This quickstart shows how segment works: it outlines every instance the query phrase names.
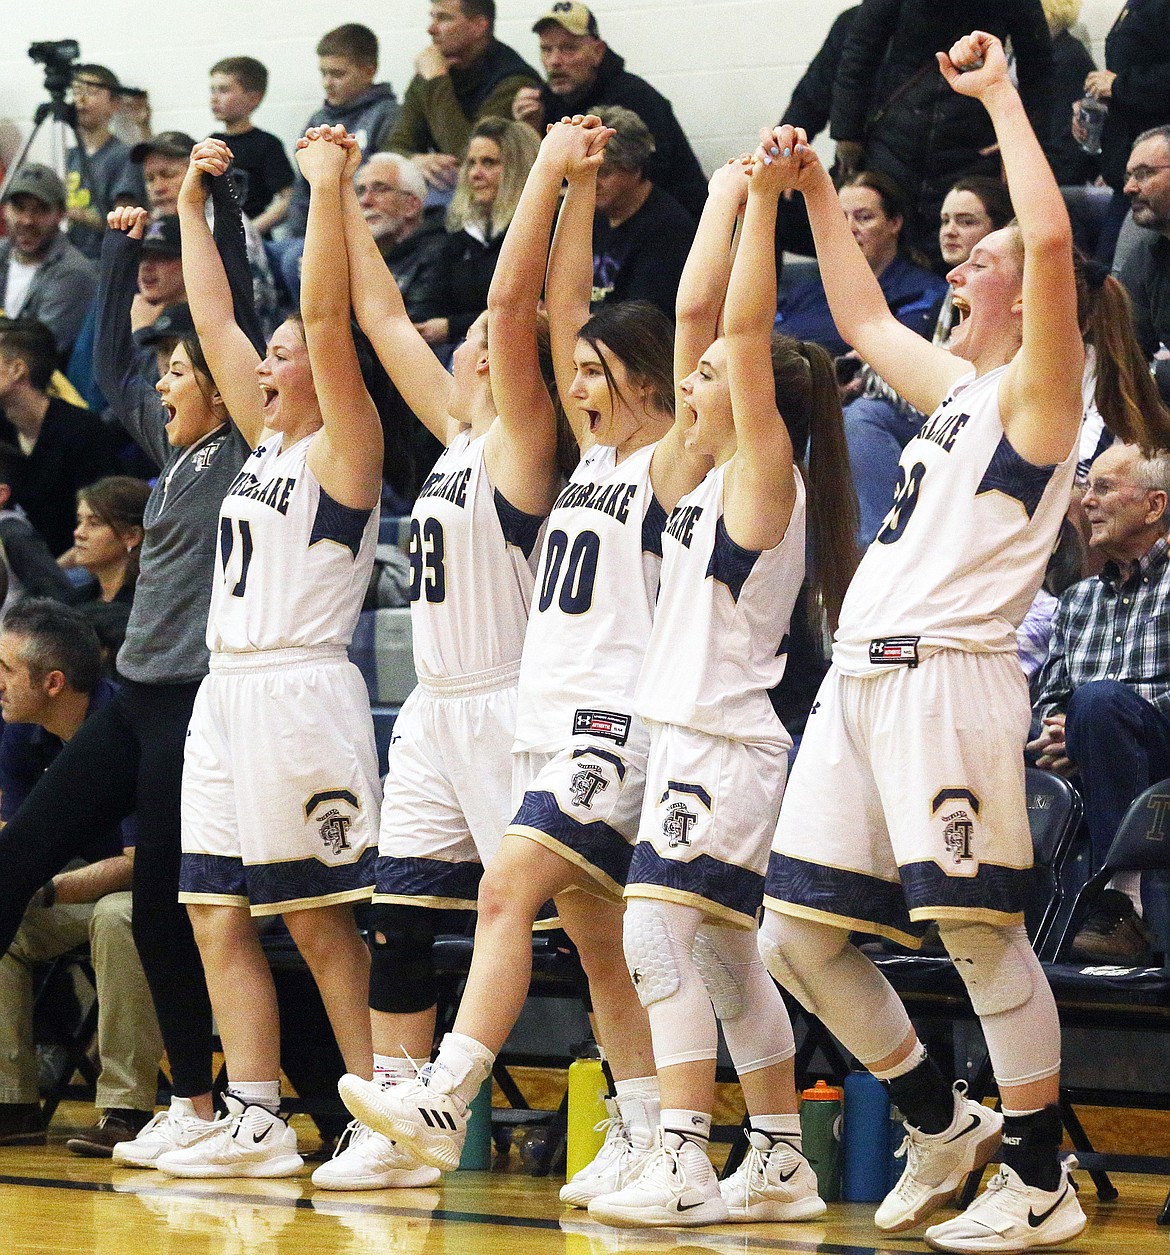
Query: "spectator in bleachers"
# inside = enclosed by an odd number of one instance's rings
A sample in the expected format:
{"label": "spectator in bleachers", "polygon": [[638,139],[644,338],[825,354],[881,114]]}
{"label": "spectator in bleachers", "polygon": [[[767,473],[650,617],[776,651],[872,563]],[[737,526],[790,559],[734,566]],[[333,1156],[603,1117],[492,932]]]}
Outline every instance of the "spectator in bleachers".
{"label": "spectator in bleachers", "polygon": [[494,38],[495,0],[432,0],[428,30],[431,42],[415,59],[415,74],[406,90],[403,105],[388,139],[379,147],[411,157],[431,188],[445,194],[455,187],[462,158],[477,124],[489,118],[510,119],[513,98],[522,87],[540,87],[539,74],[512,49]]}
{"label": "spectator in bleachers", "polygon": [[1093,183],[1098,173],[1096,160],[1082,149],[1073,134],[1071,122],[1072,106],[1083,97],[1085,78],[1097,68],[1091,53],[1070,28],[1079,20],[1082,0],[1041,0],[1052,39],[1052,63],[1049,124],[1046,132],[1038,133],[1061,189]]}
{"label": "spectator in bleachers", "polygon": [[655,139],[637,112],[613,104],[596,110],[599,118],[616,132],[605,148],[602,164],[598,172],[593,237],[593,307],[631,300],[649,301],[673,321],[679,283],[698,223],[669,192],[654,184],[647,175],[647,166],[655,151]]}
{"label": "spectator in bleachers", "polygon": [[[850,463],[860,508],[858,542],[863,549],[871,543],[891,505],[901,451],[917,432],[926,417],[896,395],[869,366],[862,366],[849,389],[854,392],[844,411]],[[975,176],[958,181],[949,191],[940,212],[939,245],[945,266],[952,269],[966,261],[974,245],[988,233],[1006,226],[1014,215],[1006,185],[997,180]],[[944,344],[951,329],[952,314],[951,291],[948,287],[933,328],[933,342]]]}
{"label": "spectator in bleachers", "polygon": [[[889,177],[875,170],[850,176],[840,188],[840,201],[853,233],[880,286],[889,307],[899,321],[925,337],[931,334],[947,289],[947,283],[901,251],[906,213],[904,194]],[[780,300],[776,328],[793,337],[819,343],[836,357],[848,353],[848,347],[834,324],[821,278],[815,277],[797,285]]]}
{"label": "spectator in bleachers", "polygon": [[[87,845],[85,864],[57,872],[35,895],[12,944],[0,962],[0,1145],[45,1144],[46,1134],[38,1101],[37,1061],[32,1037],[33,967],[80,945],[90,944],[97,987],[99,1072],[96,1103],[101,1112],[97,1125],[68,1140],[68,1148],[79,1155],[109,1157],[115,1144],[133,1138],[151,1117],[156,1099],[158,1068],[163,1046],[131,930],[132,833],[112,825],[94,831]],[[0,705],[7,725],[0,747],[0,819],[8,823],[37,781],[89,716],[111,703],[115,686],[102,678],[99,643],[90,625],[74,610],[48,599],[28,599],[7,612],[0,635]]]}
{"label": "spectator in bleachers", "polygon": [[[835,79],[843,50],[860,5],[852,5],[835,18],[823,43],[794,89],[788,104],[783,112],[779,125],[790,125],[803,129],[810,141],[829,124]],[[778,248],[808,256],[815,256],[815,248],[802,197],[785,194],[778,203],[777,236]]]}
{"label": "spectator in bleachers", "polygon": [[60,227],[65,215],[65,186],[57,174],[47,166],[28,163],[16,172],[4,192],[3,212],[7,238],[0,241],[0,308],[9,317],[33,317],[51,328],[59,361],[65,359],[78,335],[97,288],[97,266],[62,235]]}
{"label": "spectator in bleachers", "polygon": [[[1164,629],[1170,609],[1170,550],[1166,534],[1170,525],[1170,455],[1162,451],[1147,457],[1137,446],[1117,444],[1095,460],[1082,504],[1091,528],[1089,547],[1107,560],[1101,574],[1075,584],[1063,594],[1056,609],[1049,656],[1037,680],[1034,713],[1040,720],[1040,733],[1027,745],[1039,767],[1064,775],[1076,775],[1085,806],[1093,870],[1100,868],[1127,807],[1146,787],[1170,775],[1170,634]],[[1106,891],[1074,940],[1080,957],[1120,961],[1143,957],[1153,939],[1142,921],[1136,873]]]}
{"label": "spectator in bleachers", "polygon": [[906,241],[936,260],[938,214],[947,190],[957,178],[973,174],[996,176],[999,166],[994,131],[978,103],[950,91],[937,68],[936,54],[974,27],[1004,40],[1011,39],[1022,98],[1042,135],[1045,131],[1051,62],[1051,38],[1040,0],[968,0],[962,4],[940,4],[935,0],[866,0],[856,16],[842,54],[832,97],[831,134],[837,142],[837,162],[842,176],[860,169],[884,172],[902,188],[907,199]]}
{"label": "spectator in bleachers", "polygon": [[383,257],[401,293],[408,315],[416,322],[421,320],[421,302],[428,296],[434,281],[434,272],[446,238],[441,219],[433,214],[424,214],[423,208],[427,193],[425,180],[415,165],[399,153],[374,153],[359,169],[355,179],[355,186],[364,217]]}
{"label": "spectator in bleachers", "polygon": [[542,136],[547,123],[569,115],[596,113],[599,106],[620,105],[637,113],[654,137],[655,149],[647,163],[646,176],[656,185],[669,193],[697,219],[706,200],[707,182],[695,154],[674,113],[670,102],[644,79],[625,70],[625,61],[601,39],[595,15],[578,0],[559,0],[534,24],[547,81],[542,87],[526,86],[517,91],[512,107],[513,119],[528,123]]}
{"label": "spectator in bleachers", "polygon": [[[132,152],[132,159],[141,164],[150,176],[147,180],[147,205],[153,218],[170,218],[176,214],[178,195],[195,141],[184,132],[170,131],[161,133],[136,145]],[[266,332],[275,327],[281,316],[280,305],[275,282],[263,239],[253,223],[245,216],[243,223],[248,262],[253,284],[253,300]],[[293,241],[296,246],[294,274],[299,263],[299,241]]]}
{"label": "spectator in bleachers", "polygon": [[16,477],[15,498],[55,557],[65,552],[72,543],[76,491],[104,476],[118,473],[117,441],[112,429],[93,413],[49,395],[48,387],[57,357],[52,335],[46,326],[31,319],[0,320],[0,440],[8,441],[25,455]]}
{"label": "spectator in bleachers", "polygon": [[116,75],[106,67],[94,64],[78,64],[73,67],[72,98],[76,111],[76,124],[83,148],[72,147],[66,153],[67,210],[69,239],[87,256],[95,259],[99,256],[106,214],[119,204],[142,205],[145,193],[140,173],[131,162],[129,147],[114,137],[109,126],[119,108],[121,85]]}
{"label": "spectator in bleachers", "polygon": [[233,152],[233,176],[245,215],[260,234],[266,236],[285,219],[292,194],[295,173],[282,143],[276,136],[255,126],[251,116],[261,103],[267,90],[268,72],[265,64],[250,56],[223,58],[210,68],[210,109],[223,129],[212,134],[228,143]]}
{"label": "spectator in bleachers", "polygon": [[1107,266],[1111,263],[1118,234],[1127,213],[1127,162],[1138,135],[1170,122],[1170,0],[1126,0],[1105,41],[1105,69],[1090,71],[1084,82],[1084,92],[1108,104],[1101,141],[1100,168],[1104,181],[1113,191],[1098,238],[1096,258]]}
{"label": "spectator in bleachers", "polygon": [[25,458],[12,444],[0,441],[0,553],[3,569],[0,573],[0,588],[5,592],[1,609],[8,609],[23,596],[51,597],[65,602],[76,600],[76,590],[14,497],[14,487],[19,480]]}
{"label": "spectator in bleachers", "polygon": [[[375,83],[379,57],[378,37],[365,25],[349,23],[327,32],[316,45],[318,65],[325,92],[325,103],[310,116],[303,129],[326,125],[342,125],[356,138],[363,153],[387,147],[390,130],[399,114],[398,100],[389,82]],[[285,217],[286,238],[269,246],[275,265],[294,303],[299,292],[300,268],[309,204],[309,187],[303,176],[295,170],[292,194]]]}
{"label": "spectator in bleachers", "polygon": [[138,294],[133,313],[133,326],[135,331],[150,326],[165,308],[186,302],[186,296],[182,270],[180,233],[177,215],[170,213],[158,217],[149,223],[144,234],[138,271]]}
{"label": "spectator in bleachers", "polygon": [[417,328],[430,345],[456,344],[464,339],[471,325],[487,307],[487,295],[502,243],[540,144],[530,126],[497,117],[488,117],[474,126],[447,215],[447,235],[434,269],[433,284],[423,306]]}
{"label": "spectator in bleachers", "polygon": [[1165,125],[1138,135],[1126,165],[1125,192],[1131,198],[1134,224],[1144,229],[1128,254],[1118,276],[1130,295],[1138,340],[1147,357],[1153,359],[1154,372],[1162,398],[1170,405],[1170,275],[1170,125]]}

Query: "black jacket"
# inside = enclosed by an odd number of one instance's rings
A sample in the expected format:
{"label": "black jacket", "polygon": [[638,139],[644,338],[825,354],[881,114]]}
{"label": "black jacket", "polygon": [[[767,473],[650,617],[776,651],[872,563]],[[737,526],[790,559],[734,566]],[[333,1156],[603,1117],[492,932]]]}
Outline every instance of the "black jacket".
{"label": "black jacket", "polygon": [[1083,85],[1087,74],[1096,68],[1091,54],[1075,36],[1065,29],[1053,38],[1053,70],[1049,131],[1040,137],[1058,182],[1061,186],[1076,185],[1094,181],[1098,172],[1098,160],[1083,151],[1072,135],[1072,107],[1083,95]]}
{"label": "black jacket", "polygon": [[[1051,38],[1040,0],[967,0],[962,4],[941,4],[936,0],[864,0],[845,45],[834,88],[830,130],[833,138],[864,143],[866,167],[891,175],[917,206],[937,208],[953,181],[966,174],[999,172],[996,159],[980,159],[978,152],[996,142],[991,122],[980,102],[956,94],[939,74],[934,54],[975,28],[1013,41],[1023,101],[1042,133],[1048,114]],[[928,225],[936,232],[937,219]]]}
{"label": "black jacket", "polygon": [[486,242],[465,230],[446,234],[435,261],[430,288],[420,302],[419,321],[445,316],[449,323],[448,342],[454,344],[464,339],[471,325],[487,307],[487,296],[505,234],[501,232]]}
{"label": "black jacket", "polygon": [[654,136],[656,149],[643,171],[652,182],[669,193],[696,218],[701,214],[707,192],[707,180],[668,100],[644,79],[625,70],[623,58],[607,47],[593,84],[588,88],[572,95],[559,96],[552,93],[547,84],[542,85],[541,96],[545,122],[555,120],[564,115],[588,112],[600,106],[618,105],[636,112]]}
{"label": "black jacket", "polygon": [[789,103],[780,120],[780,124],[802,127],[811,139],[826,127],[829,121],[832,107],[834,84],[843,51],[861,5],[855,5],[840,14],[834,21],[825,40],[795,88]]}
{"label": "black jacket", "polygon": [[1108,184],[1119,191],[1125,182],[1125,169],[1134,139],[1143,130],[1170,122],[1170,0],[1128,0],[1105,41],[1105,67],[1117,74],[1102,137],[1101,171]]}

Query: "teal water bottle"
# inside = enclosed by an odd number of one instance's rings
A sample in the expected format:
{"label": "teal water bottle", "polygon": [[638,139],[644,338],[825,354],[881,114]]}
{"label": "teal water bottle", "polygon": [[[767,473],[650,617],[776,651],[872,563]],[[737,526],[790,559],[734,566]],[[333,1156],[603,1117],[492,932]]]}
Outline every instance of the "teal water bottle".
{"label": "teal water bottle", "polygon": [[491,1169],[492,1127],[492,1077],[488,1075],[469,1107],[469,1120],[464,1146],[457,1170],[475,1170],[482,1171]]}
{"label": "teal water bottle", "polygon": [[840,1143],[843,1096],[841,1089],[829,1086],[823,1081],[817,1081],[814,1087],[803,1091],[800,1112],[800,1118],[803,1152],[816,1174],[819,1195],[826,1202],[839,1201],[841,1181],[840,1170]]}

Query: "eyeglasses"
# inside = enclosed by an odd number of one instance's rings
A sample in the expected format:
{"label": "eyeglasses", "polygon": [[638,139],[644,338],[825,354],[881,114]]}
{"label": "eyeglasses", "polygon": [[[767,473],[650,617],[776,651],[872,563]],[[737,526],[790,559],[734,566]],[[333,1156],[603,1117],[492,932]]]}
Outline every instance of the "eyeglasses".
{"label": "eyeglasses", "polygon": [[390,194],[405,195],[414,195],[400,188],[394,187],[381,182],[365,183],[355,185],[358,196],[367,194],[382,195]]}
{"label": "eyeglasses", "polygon": [[1147,165],[1141,165],[1126,171],[1126,180],[1142,184],[1148,182],[1157,173],[1164,170],[1170,169],[1170,163],[1155,166]]}

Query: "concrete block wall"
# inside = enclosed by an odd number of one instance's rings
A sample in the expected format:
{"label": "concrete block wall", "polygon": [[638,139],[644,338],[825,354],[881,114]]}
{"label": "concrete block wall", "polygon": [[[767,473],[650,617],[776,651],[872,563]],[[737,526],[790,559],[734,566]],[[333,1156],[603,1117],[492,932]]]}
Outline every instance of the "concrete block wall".
{"label": "concrete block wall", "polygon": [[[160,0],[132,4],[125,0],[69,0],[18,4],[14,0],[4,6],[4,39],[0,49],[0,154],[9,159],[44,92],[42,72],[25,55],[31,41],[72,37],[81,41],[83,59],[110,65],[124,82],[150,90],[156,130],[181,129],[199,137],[213,128],[207,105],[207,69],[220,57],[247,53],[258,57],[270,67],[271,85],[256,122],[290,144],[321,97],[313,48],[323,31],[347,21],[361,21],[377,32],[382,44],[381,74],[401,93],[412,73],[413,57],[426,41],[427,0],[352,0],[324,5],[303,0]],[[649,79],[672,100],[706,170],[750,142],[758,126],[778,117],[803,69],[816,51],[834,17],[847,5],[841,0],[591,0],[604,38],[626,58],[629,69]],[[497,34],[538,67],[537,41],[530,24],[547,6],[547,0],[498,0]],[[1121,8],[1121,0],[1084,0],[1083,18],[1100,62],[1105,33]]]}

